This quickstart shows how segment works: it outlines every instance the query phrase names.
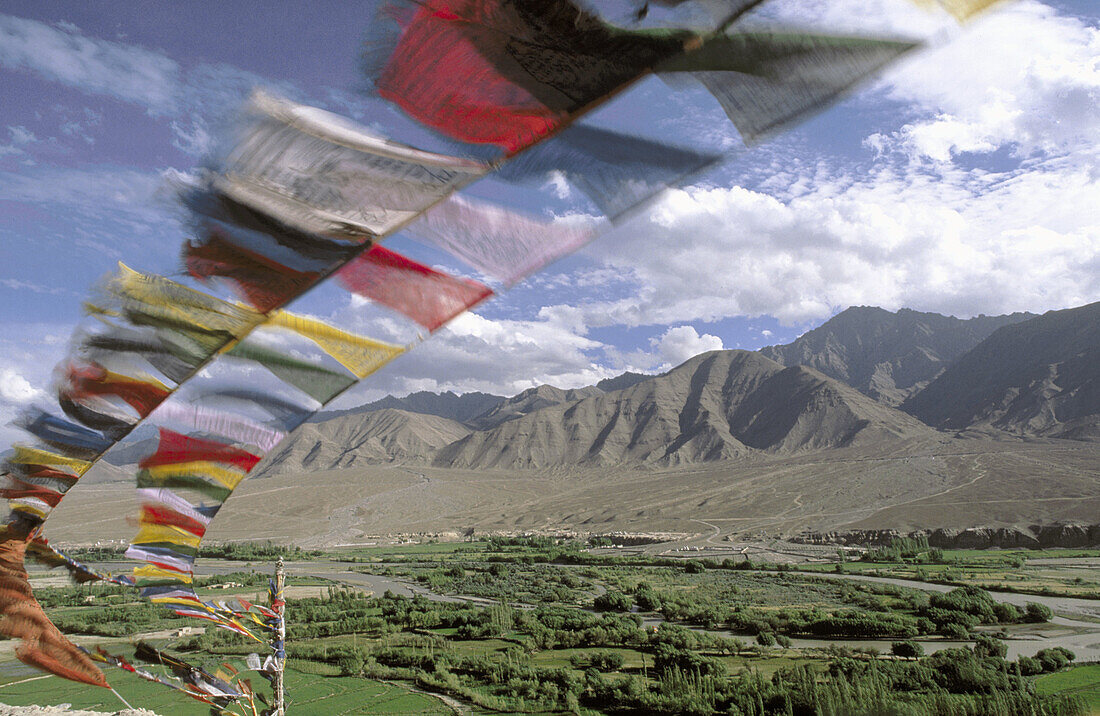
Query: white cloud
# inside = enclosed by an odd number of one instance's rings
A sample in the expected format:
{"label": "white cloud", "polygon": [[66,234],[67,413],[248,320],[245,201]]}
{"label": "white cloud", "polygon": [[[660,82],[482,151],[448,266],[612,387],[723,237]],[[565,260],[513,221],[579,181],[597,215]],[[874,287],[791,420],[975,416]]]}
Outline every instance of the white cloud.
{"label": "white cloud", "polygon": [[633,297],[585,305],[581,319],[587,326],[656,325],[748,315],[772,315],[789,324],[825,317],[850,305],[871,304],[893,309],[907,307],[964,315],[1061,308],[1100,299],[1100,177],[1095,156],[1080,156],[1030,164],[1025,169],[1001,174],[953,169],[937,174],[916,171],[905,174],[886,168],[864,175],[808,176],[796,181],[799,195],[780,197],[736,187],[670,192],[651,215],[594,244],[588,252],[636,281],[639,288]]}
{"label": "white cloud", "polygon": [[700,335],[693,326],[686,325],[669,328],[660,338],[651,339],[650,343],[670,367],[678,365],[694,356],[707,351],[720,350],[724,348],[721,338],[708,334]]}
{"label": "white cloud", "polygon": [[[549,384],[564,388],[587,386],[616,373],[598,364],[591,354],[603,352],[604,343],[583,336],[584,328],[568,310],[560,309],[542,312],[535,320],[490,319],[473,311],[463,314],[370,378],[353,398],[379,391],[401,395],[416,390],[482,391],[510,395],[541,384]],[[399,319],[383,316],[364,319],[363,302],[352,297],[347,307],[331,318],[333,322],[372,337],[389,340],[402,333]]]}
{"label": "white cloud", "polygon": [[23,126],[9,126],[8,129],[10,140],[8,144],[0,144],[0,157],[9,156],[19,156],[26,155],[27,151],[27,146],[37,142],[37,138],[30,130]]}
{"label": "white cloud", "polygon": [[8,403],[25,404],[42,395],[42,391],[33,387],[25,378],[10,367],[0,368],[0,399]]}
{"label": "white cloud", "polygon": [[1076,18],[1059,15],[1053,8],[1030,0],[1003,4],[1003,8],[977,19],[963,34],[943,46],[919,53],[888,76],[889,96],[914,106],[925,115],[890,135],[893,140],[911,154],[944,162],[957,152],[987,152],[1009,145],[1021,156],[1069,151],[1082,144],[1094,144],[1100,125],[1100,31]]}
{"label": "white cloud", "polygon": [[107,95],[142,105],[157,114],[169,112],[176,102],[175,91],[179,69],[177,63],[162,54],[136,46],[82,36],[73,26],[55,27],[40,22],[0,14],[0,65],[9,69],[27,70],[54,81],[88,92]]}

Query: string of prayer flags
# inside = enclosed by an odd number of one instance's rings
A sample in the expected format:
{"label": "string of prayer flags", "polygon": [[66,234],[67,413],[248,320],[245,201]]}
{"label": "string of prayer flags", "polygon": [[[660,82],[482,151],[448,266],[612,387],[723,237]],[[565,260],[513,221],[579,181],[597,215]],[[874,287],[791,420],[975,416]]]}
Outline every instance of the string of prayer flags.
{"label": "string of prayer flags", "polygon": [[186,688],[192,689],[224,706],[238,699],[242,696],[232,685],[200,668],[194,666],[177,657],[155,648],[144,642],[139,642],[135,648],[135,658],[149,664],[159,664],[167,668],[171,673],[182,681]]}
{"label": "string of prayer flags", "polygon": [[442,249],[509,286],[556,260],[577,250],[594,238],[596,232],[593,226],[568,226],[559,222],[544,222],[482,202],[456,195],[428,210],[406,229],[411,236]]}
{"label": "string of prayer flags", "polygon": [[15,652],[17,658],[24,663],[71,680],[95,686],[109,687],[106,678],[90,659],[60,633],[50,621],[35,598],[24,565],[24,557],[30,537],[30,530],[10,522],[0,529],[0,635],[21,641]]}
{"label": "string of prayer flags", "polygon": [[349,291],[377,302],[401,313],[433,332],[456,316],[490,297],[493,293],[490,288],[474,280],[454,277],[437,271],[376,244],[338,270],[337,277]]}
{"label": "string of prayer flags", "polygon": [[210,697],[203,693],[193,689],[185,687],[180,679],[176,678],[175,682],[167,678],[155,675],[144,668],[135,667],[123,657],[109,653],[101,647],[97,646],[95,652],[76,646],[91,659],[129,672],[147,681],[157,683],[182,693],[192,698],[212,706],[223,706],[229,703],[218,704]]}
{"label": "string of prayer flags", "polygon": [[284,224],[312,234],[361,242],[389,234],[456,189],[484,175],[489,168],[479,162],[422,151],[377,136],[335,114],[255,93],[250,101],[251,121],[242,130],[240,140],[225,160],[224,179],[215,180],[215,187],[233,200],[275,218]]}
{"label": "string of prayer flags", "polygon": [[[462,142],[498,145],[511,155],[546,138],[567,124],[574,115],[642,75],[659,62],[680,53],[697,41],[693,33],[678,30],[628,31],[608,25],[597,16],[565,0],[549,0],[537,3],[518,3],[507,0],[421,0],[409,3],[386,3],[373,24],[374,37],[368,48],[367,70],[379,95],[393,102],[418,121]],[[401,26],[398,32],[383,37],[395,19]]]}
{"label": "string of prayer flags", "polygon": [[717,99],[746,142],[753,142],[805,118],[808,113],[819,110],[856,84],[919,45],[914,42],[872,38],[838,37],[787,32],[746,32],[723,35],[710,40],[699,50],[670,59],[657,68],[661,72],[691,72]]}

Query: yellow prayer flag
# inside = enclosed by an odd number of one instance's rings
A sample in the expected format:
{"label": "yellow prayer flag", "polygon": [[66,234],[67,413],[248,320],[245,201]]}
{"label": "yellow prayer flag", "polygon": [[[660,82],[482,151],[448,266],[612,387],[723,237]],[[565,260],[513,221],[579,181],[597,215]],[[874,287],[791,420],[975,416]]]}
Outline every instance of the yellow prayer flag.
{"label": "yellow prayer flag", "polygon": [[67,467],[80,476],[92,466],[91,462],[75,459],[51,452],[22,445],[14,445],[14,455],[8,459],[15,464],[22,464]]}
{"label": "yellow prayer flag", "polygon": [[13,501],[9,503],[10,510],[14,512],[23,512],[34,516],[41,520],[45,520],[51,510],[47,507],[25,502]]}
{"label": "yellow prayer flag", "polygon": [[374,372],[405,351],[405,347],[383,342],[349,333],[317,320],[279,310],[270,317],[270,324],[291,330],[313,341],[327,353],[342,364],[358,378],[362,379]]}
{"label": "yellow prayer flag", "polygon": [[192,583],[192,575],[161,568],[151,564],[134,567],[133,573],[135,578],[160,579],[172,579],[181,583]]}
{"label": "yellow prayer flag", "polygon": [[912,0],[917,4],[926,7],[934,5],[938,5],[958,20],[965,21],[977,14],[987,9],[1001,0]]}
{"label": "yellow prayer flag", "polygon": [[208,611],[197,598],[192,599],[188,599],[176,597],[150,597],[149,602],[157,604],[178,604],[200,609]]}
{"label": "yellow prayer flag", "polygon": [[132,544],[167,543],[197,548],[203,538],[176,526],[168,525],[142,524],[138,533],[132,540]]}
{"label": "yellow prayer flag", "polygon": [[161,481],[174,476],[195,476],[212,479],[232,491],[243,479],[247,473],[238,469],[230,468],[218,463],[207,461],[193,461],[189,462],[151,466],[146,469],[150,478],[156,481]]}
{"label": "yellow prayer flag", "polygon": [[138,272],[119,262],[119,271],[108,283],[109,290],[121,299],[140,302],[147,312],[154,313],[161,318],[209,331],[223,331],[235,336],[243,335],[264,320],[263,315],[246,307],[228,302],[156,275]]}

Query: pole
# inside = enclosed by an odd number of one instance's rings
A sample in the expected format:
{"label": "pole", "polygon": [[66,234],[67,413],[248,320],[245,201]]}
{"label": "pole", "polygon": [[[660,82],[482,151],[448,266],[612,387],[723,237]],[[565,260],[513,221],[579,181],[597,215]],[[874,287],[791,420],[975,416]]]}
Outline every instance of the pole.
{"label": "pole", "polygon": [[273,716],[285,716],[284,685],[285,649],[285,601],[284,597],[285,575],[283,560],[281,556],[277,562],[275,573],[275,588],[272,600],[271,608],[278,616],[275,641],[275,671],[273,685],[274,695]]}

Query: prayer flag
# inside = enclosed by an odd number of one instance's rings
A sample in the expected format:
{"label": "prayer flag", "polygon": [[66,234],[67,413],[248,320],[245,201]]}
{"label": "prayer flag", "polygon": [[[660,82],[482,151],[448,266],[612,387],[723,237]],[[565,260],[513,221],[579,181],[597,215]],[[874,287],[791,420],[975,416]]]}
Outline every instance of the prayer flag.
{"label": "prayer flag", "polygon": [[488,168],[479,162],[422,151],[381,138],[337,115],[256,93],[251,100],[252,120],[244,129],[242,138],[225,160],[225,178],[215,180],[216,189],[234,201],[307,233],[361,242],[389,234],[459,187],[485,174]]}
{"label": "prayer flag", "polygon": [[158,449],[139,463],[139,468],[150,468],[165,465],[203,461],[232,465],[246,471],[250,470],[260,461],[261,457],[244,450],[216,441],[191,437],[160,427]]}
{"label": "prayer flag", "polygon": [[752,142],[802,119],[810,112],[820,109],[857,83],[916,46],[915,42],[853,37],[837,37],[777,32],[747,32],[726,35],[710,40],[700,50],[666,61],[658,69],[664,72],[691,71],[717,99],[746,142]]}
{"label": "prayer flag", "polygon": [[274,375],[287,383],[296,387],[323,404],[356,382],[354,376],[336,371],[314,363],[298,359],[264,346],[251,339],[239,343],[226,353],[227,355],[256,362],[268,369]]}
{"label": "prayer flag", "polygon": [[90,458],[106,451],[114,443],[96,432],[47,413],[37,408],[31,408],[18,419],[17,425],[52,447],[77,458]]}
{"label": "prayer flag", "polygon": [[35,598],[24,565],[24,560],[29,534],[9,524],[4,527],[0,539],[0,627],[0,635],[22,641],[15,649],[16,657],[24,663],[70,680],[96,686],[109,687],[106,679],[89,657],[64,637],[50,621]]}
{"label": "prayer flag", "polygon": [[89,363],[84,365],[70,364],[65,375],[66,384],[58,391],[65,399],[77,401],[91,397],[116,396],[128,404],[143,418],[159,405],[172,392],[169,388],[151,377],[135,378],[108,371],[104,367],[94,363]]}
{"label": "prayer flag", "polygon": [[177,529],[181,529],[200,538],[206,532],[206,524],[190,517],[170,509],[147,504],[142,506],[139,521],[145,525],[159,525],[170,526]]}
{"label": "prayer flag", "polygon": [[[683,51],[696,37],[687,31],[627,31],[604,23],[598,17],[565,0],[523,3],[506,0],[423,0],[402,18],[392,2],[374,23],[376,44],[368,49],[375,61],[367,60],[377,92],[417,120],[463,142],[496,144],[512,154],[541,140],[566,125],[575,114],[646,73],[654,65]],[[393,42],[379,41],[379,33],[386,31],[385,15],[403,24]]]}
{"label": "prayer flag", "polygon": [[451,253],[461,260],[510,286],[548,264],[575,251],[590,241],[596,233],[592,226],[568,226],[559,222],[544,222],[482,202],[452,194],[449,199],[434,206],[406,229],[410,235]]}
{"label": "prayer flag", "polygon": [[286,433],[238,416],[202,406],[183,404],[177,401],[170,401],[160,408],[157,415],[159,420],[171,420],[186,424],[190,428],[217,435],[242,444],[254,445],[265,451],[272,448],[285,437]]}
{"label": "prayer flag", "polygon": [[493,295],[492,290],[477,281],[449,276],[376,244],[340,269],[337,274],[340,281],[352,292],[375,301],[399,312],[433,332],[454,317]]}
{"label": "prayer flag", "polygon": [[315,319],[282,311],[278,311],[271,316],[271,325],[282,327],[293,331],[313,341],[327,353],[347,368],[359,379],[365,378],[405,351],[405,347],[378,341],[346,332]]}
{"label": "prayer flag", "polygon": [[534,179],[542,183],[549,172],[559,172],[593,201],[605,215],[614,219],[663,190],[719,161],[722,155],[670,145],[585,124],[575,124],[553,139],[537,145],[503,166],[499,174],[502,178],[520,181]]}
{"label": "prayer flag", "polygon": [[216,277],[224,278],[233,284],[239,294],[256,310],[266,313],[283,305],[310,287],[321,275],[316,272],[301,272],[282,266],[259,255],[239,248],[214,234],[203,243],[188,242],[184,244],[183,256],[186,269],[195,278],[204,280]]}

